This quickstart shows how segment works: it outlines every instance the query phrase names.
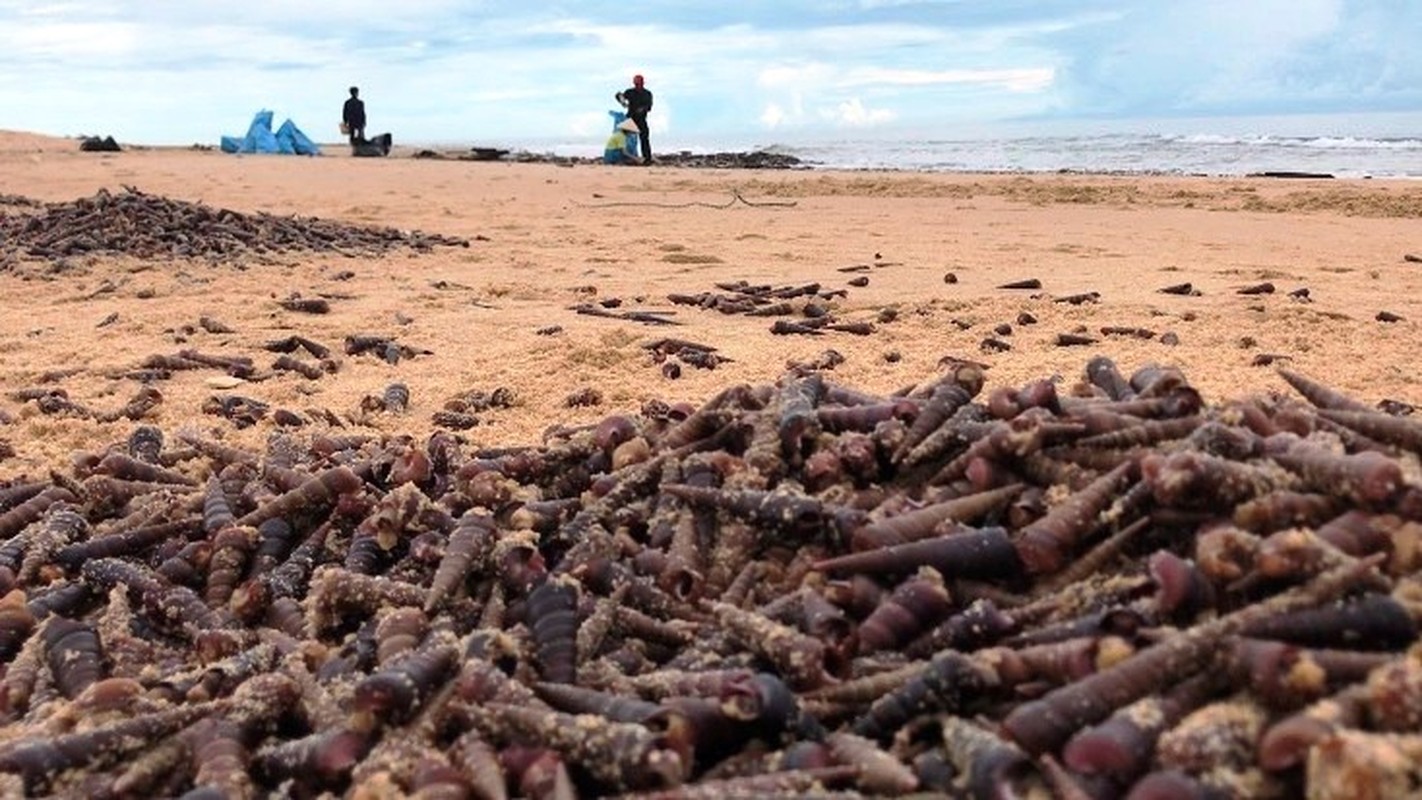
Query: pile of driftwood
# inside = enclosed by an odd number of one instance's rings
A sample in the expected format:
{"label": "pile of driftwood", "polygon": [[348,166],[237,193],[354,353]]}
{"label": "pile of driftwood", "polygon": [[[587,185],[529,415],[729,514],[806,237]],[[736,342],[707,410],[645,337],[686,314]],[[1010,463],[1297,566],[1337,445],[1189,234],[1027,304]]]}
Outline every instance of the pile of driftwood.
{"label": "pile of driftwood", "polygon": [[[323,792],[476,798],[601,796],[698,797],[892,796],[919,791],[974,797],[1399,797],[1414,792],[1422,773],[1422,579],[1422,424],[1379,411],[1294,371],[1279,372],[1303,399],[1275,394],[1207,405],[1177,370],[1147,366],[1127,376],[1097,357],[1076,387],[1042,380],[986,392],[979,366],[949,361],[944,373],[884,397],[835,383],[816,370],[793,371],[772,385],[733,385],[698,406],[655,402],[584,428],[556,427],[542,444],[480,451],[446,431],[427,439],[275,434],[264,453],[137,423],[126,440],[0,490],[0,793],[108,796],[314,796]],[[409,394],[388,391],[381,402],[404,405]]]}

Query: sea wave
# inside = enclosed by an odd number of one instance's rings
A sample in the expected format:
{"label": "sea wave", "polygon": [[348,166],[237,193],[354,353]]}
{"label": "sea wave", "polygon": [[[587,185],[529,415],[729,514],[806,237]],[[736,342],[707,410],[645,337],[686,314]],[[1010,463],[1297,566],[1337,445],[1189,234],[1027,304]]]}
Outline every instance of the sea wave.
{"label": "sea wave", "polygon": [[1191,134],[1161,137],[1166,141],[1188,145],[1219,146],[1292,147],[1322,149],[1367,150],[1373,149],[1388,150],[1422,150],[1422,139],[1401,137],[1395,138],[1362,138],[1349,136],[1284,137],[1267,135],[1237,136],[1214,134]]}
{"label": "sea wave", "polygon": [[849,141],[809,144],[777,145],[778,151],[826,168],[964,172],[1154,174],[1179,175],[1197,174],[1226,176],[1273,172],[1301,172],[1327,174],[1345,178],[1362,177],[1422,178],[1422,161],[1417,158],[1422,138],[1238,136],[1206,133],[1185,135],[1141,134],[948,140]]}
{"label": "sea wave", "polygon": [[[1182,134],[1147,133],[950,139],[941,137],[820,140],[810,142],[781,137],[767,142],[703,140],[664,144],[668,152],[707,153],[761,151],[778,156],[795,156],[811,167],[826,169],[1018,174],[1069,173],[1236,176],[1270,172],[1316,173],[1345,178],[1364,177],[1422,179],[1422,137],[1316,135],[1312,136],[1245,135],[1205,132]],[[550,142],[545,152],[566,156],[600,156],[602,142]]]}

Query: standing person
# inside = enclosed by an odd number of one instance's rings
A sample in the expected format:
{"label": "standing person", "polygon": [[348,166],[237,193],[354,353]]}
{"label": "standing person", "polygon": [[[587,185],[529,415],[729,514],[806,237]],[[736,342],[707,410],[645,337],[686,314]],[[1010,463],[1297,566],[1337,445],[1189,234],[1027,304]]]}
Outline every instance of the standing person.
{"label": "standing person", "polygon": [[345,101],[343,108],[343,122],[346,127],[352,146],[365,141],[364,133],[366,125],[366,115],[363,101],[359,99],[359,92],[358,87],[352,86],[349,90],[350,97]]}
{"label": "standing person", "polygon": [[614,98],[627,109],[627,114],[637,127],[639,134],[643,164],[651,164],[652,160],[647,115],[653,107],[653,93],[644,87],[644,77],[639,74],[634,76],[632,87],[616,93]]}

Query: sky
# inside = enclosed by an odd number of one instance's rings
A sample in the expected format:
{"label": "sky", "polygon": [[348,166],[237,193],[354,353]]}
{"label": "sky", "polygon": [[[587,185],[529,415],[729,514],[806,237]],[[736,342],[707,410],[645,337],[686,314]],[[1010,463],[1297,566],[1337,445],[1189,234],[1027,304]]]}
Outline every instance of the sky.
{"label": "sky", "polygon": [[256,110],[271,109],[277,125],[289,117],[314,140],[333,141],[348,86],[359,85],[369,116],[368,134],[392,132],[399,143],[515,144],[524,141],[603,139],[609,131],[613,94],[640,72],[656,97],[650,123],[659,147],[688,147],[717,142],[781,143],[832,138],[950,138],[1031,133],[1140,131],[1285,118],[1304,118],[1343,128],[1373,118],[1390,120],[1389,135],[1422,136],[1422,0],[746,0],[552,3],[467,0],[0,0],[0,128],[63,135],[111,135],[127,144],[215,144],[222,134],[242,135]]}

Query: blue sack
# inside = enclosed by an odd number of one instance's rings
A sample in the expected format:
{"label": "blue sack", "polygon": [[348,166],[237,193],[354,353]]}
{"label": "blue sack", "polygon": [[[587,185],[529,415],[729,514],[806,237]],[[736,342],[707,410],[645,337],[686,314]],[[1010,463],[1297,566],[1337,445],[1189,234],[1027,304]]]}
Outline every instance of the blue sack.
{"label": "blue sack", "polygon": [[292,145],[296,150],[296,155],[321,155],[321,148],[297,127],[295,122],[288,120],[282,124],[283,131],[287,131],[292,137]]}
{"label": "blue sack", "polygon": [[319,147],[294,124],[293,120],[287,119],[275,133],[272,129],[273,111],[263,109],[254,116],[244,137],[222,136],[220,141],[222,153],[320,155]]}
{"label": "blue sack", "polygon": [[273,112],[265,109],[258,112],[254,117],[249,127],[241,152],[270,154],[279,152],[279,147],[274,133],[271,128]]}
{"label": "blue sack", "polygon": [[320,155],[319,147],[297,127],[292,120],[287,119],[276,132],[276,138],[282,153],[305,155]]}

